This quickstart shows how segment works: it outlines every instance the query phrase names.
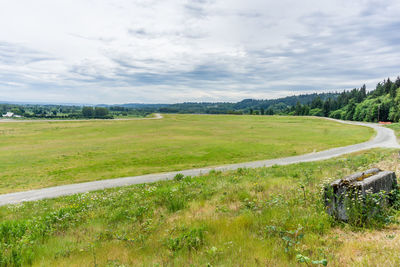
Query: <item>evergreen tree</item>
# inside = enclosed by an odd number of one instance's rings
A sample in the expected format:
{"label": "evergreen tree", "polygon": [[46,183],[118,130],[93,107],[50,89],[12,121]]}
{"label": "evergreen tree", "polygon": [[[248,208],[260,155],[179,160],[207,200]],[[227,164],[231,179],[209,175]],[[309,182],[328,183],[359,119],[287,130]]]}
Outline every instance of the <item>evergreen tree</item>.
{"label": "evergreen tree", "polygon": [[367,95],[366,90],[366,85],[364,84],[360,89],[360,94],[363,101],[365,99]]}

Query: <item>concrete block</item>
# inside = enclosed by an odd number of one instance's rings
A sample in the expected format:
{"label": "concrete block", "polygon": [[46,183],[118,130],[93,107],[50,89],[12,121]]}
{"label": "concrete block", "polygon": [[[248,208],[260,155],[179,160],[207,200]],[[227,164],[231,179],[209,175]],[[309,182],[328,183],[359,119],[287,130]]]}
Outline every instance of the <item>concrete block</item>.
{"label": "concrete block", "polygon": [[[375,168],[362,172],[356,173],[335,181],[325,187],[324,198],[328,213],[340,220],[347,221],[348,219],[348,215],[346,203],[348,203],[348,195],[356,193],[365,198],[369,194],[379,193],[379,192],[383,191],[387,194],[389,193],[397,187],[397,181],[395,173],[391,171],[382,171],[379,169]],[[389,204],[387,200],[383,205]]]}

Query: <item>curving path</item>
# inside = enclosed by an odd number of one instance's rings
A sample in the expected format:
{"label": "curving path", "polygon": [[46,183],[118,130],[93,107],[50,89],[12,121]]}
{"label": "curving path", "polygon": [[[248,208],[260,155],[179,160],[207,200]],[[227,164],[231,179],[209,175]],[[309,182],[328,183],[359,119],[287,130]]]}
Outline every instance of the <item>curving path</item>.
{"label": "curving path", "polygon": [[[214,167],[209,167],[187,170],[137,176],[111,179],[82,183],[58,186],[41,189],[6,194],[0,195],[0,206],[10,204],[15,204],[27,201],[33,201],[48,198],[52,198],[79,193],[129,185],[153,182],[172,179],[176,174],[180,173],[186,176],[196,176],[206,174],[212,170],[220,171],[233,170],[241,168],[269,167],[273,165],[285,165],[303,162],[308,162],[328,159],[342,155],[372,148],[380,147],[389,148],[400,148],[393,130],[373,123],[351,122],[345,121],[333,120],[342,123],[364,126],[373,128],[378,134],[371,140],[366,142],[348,146],[330,149],[328,150],[297,156],[282,158],[225,165]],[[157,113],[153,119],[159,119],[163,117]]]}

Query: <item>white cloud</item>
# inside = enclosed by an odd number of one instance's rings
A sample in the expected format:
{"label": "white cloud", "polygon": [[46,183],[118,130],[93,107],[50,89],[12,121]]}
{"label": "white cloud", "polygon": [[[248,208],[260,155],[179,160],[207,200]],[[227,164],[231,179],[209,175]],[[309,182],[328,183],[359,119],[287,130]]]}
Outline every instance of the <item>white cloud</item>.
{"label": "white cloud", "polygon": [[35,1],[20,0],[0,2],[0,99],[5,100],[101,103],[201,101],[235,101],[244,98],[270,98],[301,91],[342,89],[360,86],[365,82],[371,87],[383,77],[398,75],[399,63],[400,33],[398,33],[400,4],[395,1],[385,1],[385,6],[375,1],[319,1],[315,0],[295,1],[284,0],[278,1],[253,0],[249,1],[195,0],[138,0],[134,1],[124,0],[71,0],[67,1],[41,0]]}

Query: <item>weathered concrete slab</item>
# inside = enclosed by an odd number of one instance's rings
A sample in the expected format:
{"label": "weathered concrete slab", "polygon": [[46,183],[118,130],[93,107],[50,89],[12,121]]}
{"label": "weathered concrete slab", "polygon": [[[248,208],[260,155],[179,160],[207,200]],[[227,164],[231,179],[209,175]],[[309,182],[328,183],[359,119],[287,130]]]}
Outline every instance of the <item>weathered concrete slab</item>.
{"label": "weathered concrete slab", "polygon": [[[347,221],[349,215],[347,211],[347,204],[349,200],[348,196],[355,193],[365,198],[369,194],[373,194],[381,192],[389,193],[397,187],[397,181],[395,173],[391,171],[382,171],[379,169],[375,168],[362,172],[356,173],[333,182],[325,188],[324,198],[328,213],[340,220]],[[389,203],[386,201],[383,205],[387,205]]]}

